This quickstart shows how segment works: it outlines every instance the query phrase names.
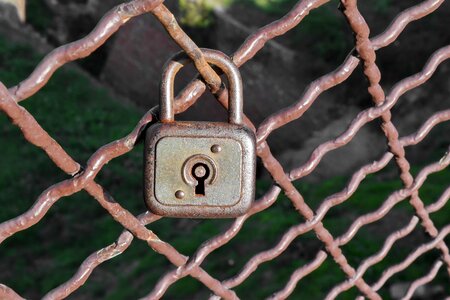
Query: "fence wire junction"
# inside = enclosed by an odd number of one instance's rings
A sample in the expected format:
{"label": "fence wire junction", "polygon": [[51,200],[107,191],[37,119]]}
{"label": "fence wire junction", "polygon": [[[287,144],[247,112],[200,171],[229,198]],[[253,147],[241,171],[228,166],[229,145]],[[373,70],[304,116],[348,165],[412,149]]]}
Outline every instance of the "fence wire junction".
{"label": "fence wire junction", "polygon": [[[356,287],[361,295],[357,298],[381,299],[379,291],[391,277],[407,268],[420,256],[436,248],[442,256],[430,267],[429,272],[411,283],[403,299],[410,299],[419,287],[433,280],[442,267],[450,274],[450,254],[444,239],[450,234],[450,223],[438,230],[429,215],[442,209],[450,197],[450,185],[433,204],[425,206],[419,195],[419,191],[429,175],[445,169],[450,163],[449,152],[440,160],[424,168],[414,178],[410,171],[410,165],[405,156],[405,148],[420,143],[436,125],[450,120],[450,109],[437,112],[425,122],[417,132],[401,138],[391,120],[391,110],[403,94],[427,81],[441,63],[450,58],[450,46],[443,47],[432,54],[422,71],[400,81],[386,94],[380,85],[381,74],[376,63],[376,51],[393,43],[409,24],[434,12],[445,0],[432,0],[424,1],[400,13],[382,34],[369,39],[369,26],[359,11],[356,0],[341,0],[341,9],[355,37],[355,48],[337,69],[313,81],[295,103],[270,115],[257,127],[245,116],[245,124],[256,132],[257,140],[257,155],[275,183],[262,197],[255,202],[248,213],[236,219],[226,231],[205,241],[191,257],[187,257],[146,227],[162,218],[147,211],[136,217],[124,208],[95,180],[97,175],[108,162],[132,150],[145,127],[154,121],[155,108],[145,114],[129,134],[98,149],[83,167],[70,156],[57,141],[52,138],[20,103],[39,91],[50,79],[56,70],[67,63],[88,56],[105,42],[127,21],[144,13],[151,13],[160,21],[172,38],[191,58],[201,76],[192,80],[178,95],[175,102],[175,113],[185,112],[209,88],[223,106],[227,108],[228,93],[219,76],[204,59],[202,52],[178,24],[174,16],[164,5],[162,0],[134,0],[115,7],[105,15],[92,32],[84,38],[55,49],[45,57],[28,78],[8,89],[0,82],[0,108],[22,132],[27,141],[43,150],[58,167],[71,177],[55,184],[42,193],[31,208],[21,215],[0,224],[0,243],[13,235],[38,223],[58,200],[83,190],[90,194],[124,229],[115,242],[91,254],[69,280],[46,294],[43,299],[61,299],[67,297],[84,284],[97,266],[124,252],[131,244],[135,237],[146,242],[152,250],[166,257],[176,267],[163,275],[145,298],[160,299],[171,285],[189,275],[204,284],[212,293],[211,299],[239,299],[233,288],[245,281],[262,264],[282,254],[293,240],[307,232],[314,232],[324,246],[311,261],[295,270],[282,289],[268,298],[273,299],[285,299],[291,294],[301,279],[316,270],[330,256],[346,276],[346,280],[331,289],[325,299],[333,299],[350,288]],[[369,83],[368,90],[374,105],[358,114],[347,129],[337,137],[318,146],[304,164],[287,172],[272,154],[267,139],[273,131],[301,117],[323,92],[345,81],[360,63],[363,67],[364,73]],[[249,260],[239,273],[221,282],[200,266],[210,253],[226,244],[238,234],[248,218],[270,207],[282,191],[305,221],[288,229],[274,247],[259,253]],[[388,150],[381,158],[362,167],[354,173],[344,190],[326,197],[315,212],[308,206],[293,183],[314,171],[326,154],[349,143],[364,125],[376,119],[381,120],[381,129],[386,137]],[[398,167],[403,188],[391,194],[377,210],[358,217],[343,235],[334,238],[322,222],[331,208],[343,203],[353,195],[364,178],[385,168],[393,158]],[[356,268],[350,265],[341,247],[349,243],[361,228],[382,219],[397,203],[408,200],[415,213],[407,226],[390,234],[379,251],[366,259]],[[270,40],[285,33],[295,27],[313,10],[330,1],[324,0],[301,0],[285,16],[261,28],[248,37],[231,58],[238,67],[248,62]],[[374,265],[384,259],[397,241],[407,236],[420,225],[431,241],[420,245],[401,262],[386,269],[376,282],[370,284],[364,280],[364,274]],[[17,292],[0,283],[0,299],[23,299]]]}

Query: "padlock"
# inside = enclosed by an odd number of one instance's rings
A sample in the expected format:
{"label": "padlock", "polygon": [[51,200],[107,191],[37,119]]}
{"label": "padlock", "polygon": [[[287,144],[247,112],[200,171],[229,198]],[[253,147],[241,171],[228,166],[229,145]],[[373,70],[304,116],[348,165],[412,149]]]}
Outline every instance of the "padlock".
{"label": "padlock", "polygon": [[229,84],[229,103],[228,122],[174,121],[173,103],[174,99],[174,78],[178,71],[190,61],[186,55],[178,54],[166,63],[161,83],[160,98],[160,121],[147,130],[145,142],[145,154],[144,195],[147,206],[154,213],[164,216],[198,218],[223,218],[240,216],[247,212],[254,198],[255,180],[255,165],[256,157],[254,133],[243,124],[243,100],[242,83],[239,71],[230,58],[218,51],[207,49],[202,49],[207,62],[218,67],[227,75]]}

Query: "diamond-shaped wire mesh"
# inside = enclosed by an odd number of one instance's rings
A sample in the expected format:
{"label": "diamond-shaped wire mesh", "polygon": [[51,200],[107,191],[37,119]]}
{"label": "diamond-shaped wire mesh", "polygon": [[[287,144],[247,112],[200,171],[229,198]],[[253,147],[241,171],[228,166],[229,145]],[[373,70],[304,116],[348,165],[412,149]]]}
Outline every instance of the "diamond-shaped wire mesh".
{"label": "diamond-shaped wire mesh", "polygon": [[[293,240],[312,231],[324,246],[309,263],[302,265],[291,274],[283,289],[269,297],[275,299],[283,299],[289,296],[302,278],[318,269],[328,257],[332,258],[345,275],[347,279],[330,290],[326,298],[333,299],[346,290],[357,288],[361,298],[380,299],[379,291],[391,277],[407,268],[420,256],[434,249],[439,251],[441,257],[430,267],[430,271],[411,283],[404,298],[409,299],[419,287],[433,280],[443,266],[450,274],[450,254],[444,239],[450,234],[450,223],[438,230],[429,215],[443,209],[450,196],[449,186],[433,204],[425,206],[419,195],[419,190],[430,175],[447,168],[450,163],[450,154],[446,154],[442,159],[422,169],[416,176],[412,176],[404,148],[420,143],[436,125],[450,120],[450,110],[439,111],[429,118],[415,134],[399,138],[397,130],[391,120],[391,110],[403,94],[427,81],[439,65],[450,57],[450,45],[435,51],[421,71],[400,81],[386,94],[379,84],[380,72],[376,63],[376,51],[393,43],[408,24],[432,13],[445,1],[433,0],[424,1],[400,13],[382,34],[369,39],[369,27],[358,10],[357,0],[341,0],[341,9],[355,36],[355,48],[337,69],[312,82],[295,103],[270,115],[257,128],[245,117],[246,124],[256,132],[258,157],[273,179],[273,186],[255,202],[248,213],[236,219],[228,229],[204,242],[191,257],[185,256],[145,226],[155,222],[163,222],[162,218],[148,212],[135,216],[118,204],[106,190],[95,181],[97,175],[108,162],[132,150],[145,127],[154,121],[152,110],[145,114],[129,134],[98,149],[83,167],[70,156],[57,141],[49,135],[26,109],[18,104],[39,91],[58,68],[71,61],[87,56],[109,39],[111,35],[130,19],[145,13],[152,13],[165,27],[172,38],[192,59],[203,79],[222,105],[227,107],[227,94],[218,75],[206,62],[201,51],[179,26],[171,13],[160,0],[134,0],[116,7],[106,14],[95,29],[85,38],[60,47],[48,54],[29,77],[16,86],[8,89],[0,83],[0,108],[22,132],[27,141],[45,151],[52,161],[71,177],[50,187],[40,195],[33,207],[21,215],[0,224],[0,243],[15,234],[39,222],[59,199],[83,190],[90,194],[125,229],[116,242],[90,255],[68,281],[48,293],[44,299],[58,299],[67,297],[85,283],[98,265],[126,251],[135,237],[146,242],[151,250],[163,255],[176,267],[163,275],[145,298],[160,299],[170,286],[183,277],[192,276],[211,290],[213,298],[238,299],[233,288],[243,283],[262,264],[282,254]],[[301,117],[323,92],[345,81],[361,63],[369,83],[368,91],[375,105],[362,111],[342,134],[318,146],[304,164],[287,172],[271,153],[267,139],[273,131]],[[202,264],[209,254],[226,244],[236,236],[249,218],[270,207],[282,191],[305,221],[288,229],[274,247],[257,254],[250,259],[239,273],[224,281],[218,280],[202,268]],[[381,129],[386,137],[389,149],[381,158],[362,167],[355,173],[342,191],[326,197],[317,210],[313,211],[305,202],[300,193],[292,183],[312,173],[326,154],[349,143],[364,125],[376,119],[381,121]],[[334,238],[323,222],[331,208],[342,204],[354,194],[365,177],[384,169],[393,158],[398,167],[403,188],[391,194],[378,209],[357,218],[343,235]],[[356,268],[350,265],[341,248],[348,243],[364,226],[377,222],[389,213],[396,204],[408,200],[415,213],[407,226],[390,234],[377,253],[367,258]],[[304,0],[298,2],[285,16],[261,28],[251,35],[231,57],[238,68],[249,61],[270,40],[285,33],[295,27],[313,10],[330,1],[324,0]],[[371,285],[362,278],[370,268],[385,258],[397,241],[405,237],[418,228],[429,234],[430,242],[420,245],[401,262],[386,269],[378,280]],[[178,114],[188,109],[207,88],[201,79],[195,79],[176,97],[175,110]],[[22,299],[17,293],[5,285],[0,285],[0,299]]]}

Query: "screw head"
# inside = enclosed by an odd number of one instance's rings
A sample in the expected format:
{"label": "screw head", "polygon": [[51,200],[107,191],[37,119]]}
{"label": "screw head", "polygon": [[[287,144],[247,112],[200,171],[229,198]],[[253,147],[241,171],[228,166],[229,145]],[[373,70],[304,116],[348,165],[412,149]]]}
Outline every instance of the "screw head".
{"label": "screw head", "polygon": [[220,145],[216,144],[214,144],[211,148],[211,152],[215,153],[219,153],[222,149]]}
{"label": "screw head", "polygon": [[185,194],[182,190],[177,190],[175,194],[175,196],[177,199],[181,199],[184,198]]}
{"label": "screw head", "polygon": [[202,165],[197,165],[199,166],[195,167],[194,172],[196,178],[202,178],[206,175],[207,171],[205,167]]}

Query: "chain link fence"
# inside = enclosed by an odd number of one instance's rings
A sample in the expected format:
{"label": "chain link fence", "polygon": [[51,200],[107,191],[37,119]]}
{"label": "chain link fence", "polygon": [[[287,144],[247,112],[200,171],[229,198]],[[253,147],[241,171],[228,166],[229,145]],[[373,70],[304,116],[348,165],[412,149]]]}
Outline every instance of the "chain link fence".
{"label": "chain link fence", "polygon": [[[427,81],[439,65],[450,58],[450,45],[435,51],[421,71],[400,81],[387,94],[379,85],[381,75],[376,63],[376,51],[393,43],[409,23],[433,13],[445,0],[432,0],[424,1],[401,12],[384,32],[369,39],[369,27],[358,9],[357,0],[342,0],[340,7],[355,37],[355,48],[337,69],[313,81],[295,103],[270,115],[256,128],[247,117],[244,122],[255,131],[257,138],[257,155],[273,179],[273,186],[255,202],[248,213],[236,219],[228,229],[204,242],[191,257],[187,257],[145,226],[155,222],[164,222],[161,217],[148,212],[135,216],[121,206],[96,180],[96,176],[108,162],[132,150],[145,128],[155,120],[154,114],[157,108],[150,110],[127,136],[103,146],[94,153],[83,167],[70,156],[61,145],[48,134],[28,111],[19,104],[43,88],[57,69],[69,62],[88,56],[105,42],[130,19],[145,13],[151,13],[163,24],[170,36],[192,59],[201,77],[195,78],[180,92],[175,101],[175,113],[185,112],[209,88],[223,106],[227,107],[228,94],[219,76],[205,60],[200,49],[180,27],[173,15],[164,5],[162,0],[135,0],[120,5],[108,12],[91,33],[82,39],[55,49],[44,58],[31,75],[16,86],[9,88],[0,83],[0,108],[22,132],[28,142],[42,149],[57,166],[71,177],[50,187],[42,193],[31,208],[21,215],[0,224],[0,243],[15,234],[39,222],[59,199],[85,189],[124,229],[115,242],[91,254],[68,281],[48,293],[43,299],[60,299],[68,296],[84,284],[98,265],[126,251],[135,237],[146,242],[151,249],[167,258],[176,268],[165,273],[145,298],[156,299],[163,297],[168,288],[183,277],[190,276],[204,284],[212,293],[211,299],[236,299],[240,297],[232,289],[245,281],[260,265],[273,259],[283,253],[294,239],[312,231],[324,246],[311,261],[301,266],[293,272],[283,288],[272,295],[269,299],[285,299],[292,293],[301,279],[318,269],[328,257],[332,258],[346,276],[346,280],[331,289],[325,298],[332,299],[354,287],[361,295],[357,298],[381,299],[379,292],[390,278],[406,269],[419,257],[437,248],[441,255],[430,268],[428,274],[423,274],[410,284],[403,299],[410,299],[418,288],[434,279],[442,267],[450,274],[450,254],[444,239],[450,234],[450,224],[438,229],[429,216],[442,209],[450,197],[449,186],[435,202],[426,206],[419,196],[419,191],[429,175],[444,170],[450,163],[450,153],[424,168],[414,177],[410,171],[410,164],[405,156],[405,148],[420,143],[436,125],[450,120],[450,110],[439,111],[429,118],[417,132],[400,138],[391,118],[391,110],[403,94]],[[342,134],[318,146],[304,164],[287,172],[272,154],[267,139],[273,131],[301,117],[323,92],[345,81],[360,64],[369,83],[368,91],[373,101],[373,106],[360,112]],[[210,253],[226,244],[236,236],[249,218],[269,208],[277,199],[280,193],[284,193],[305,221],[288,229],[274,247],[254,255],[236,275],[223,281],[217,279],[202,268],[202,264]],[[324,199],[317,210],[313,211],[292,183],[312,173],[326,154],[349,143],[364,125],[377,119],[381,121],[381,129],[386,137],[388,150],[381,158],[362,167],[354,174],[343,190]],[[398,167],[403,188],[391,194],[376,211],[359,216],[343,235],[334,238],[323,222],[330,209],[343,203],[354,194],[365,177],[384,169],[393,158]],[[390,234],[378,252],[362,261],[358,267],[350,265],[342,249],[363,227],[381,220],[396,204],[407,201],[415,212],[407,226]],[[301,0],[285,16],[261,28],[251,35],[231,57],[238,68],[249,61],[270,40],[287,32],[296,26],[313,10],[330,1],[324,0]],[[429,241],[419,246],[401,262],[386,269],[376,282],[368,283],[363,278],[371,267],[384,259],[399,240],[409,235],[418,226],[429,236]],[[23,299],[15,291],[4,285],[0,285],[0,299]]]}

